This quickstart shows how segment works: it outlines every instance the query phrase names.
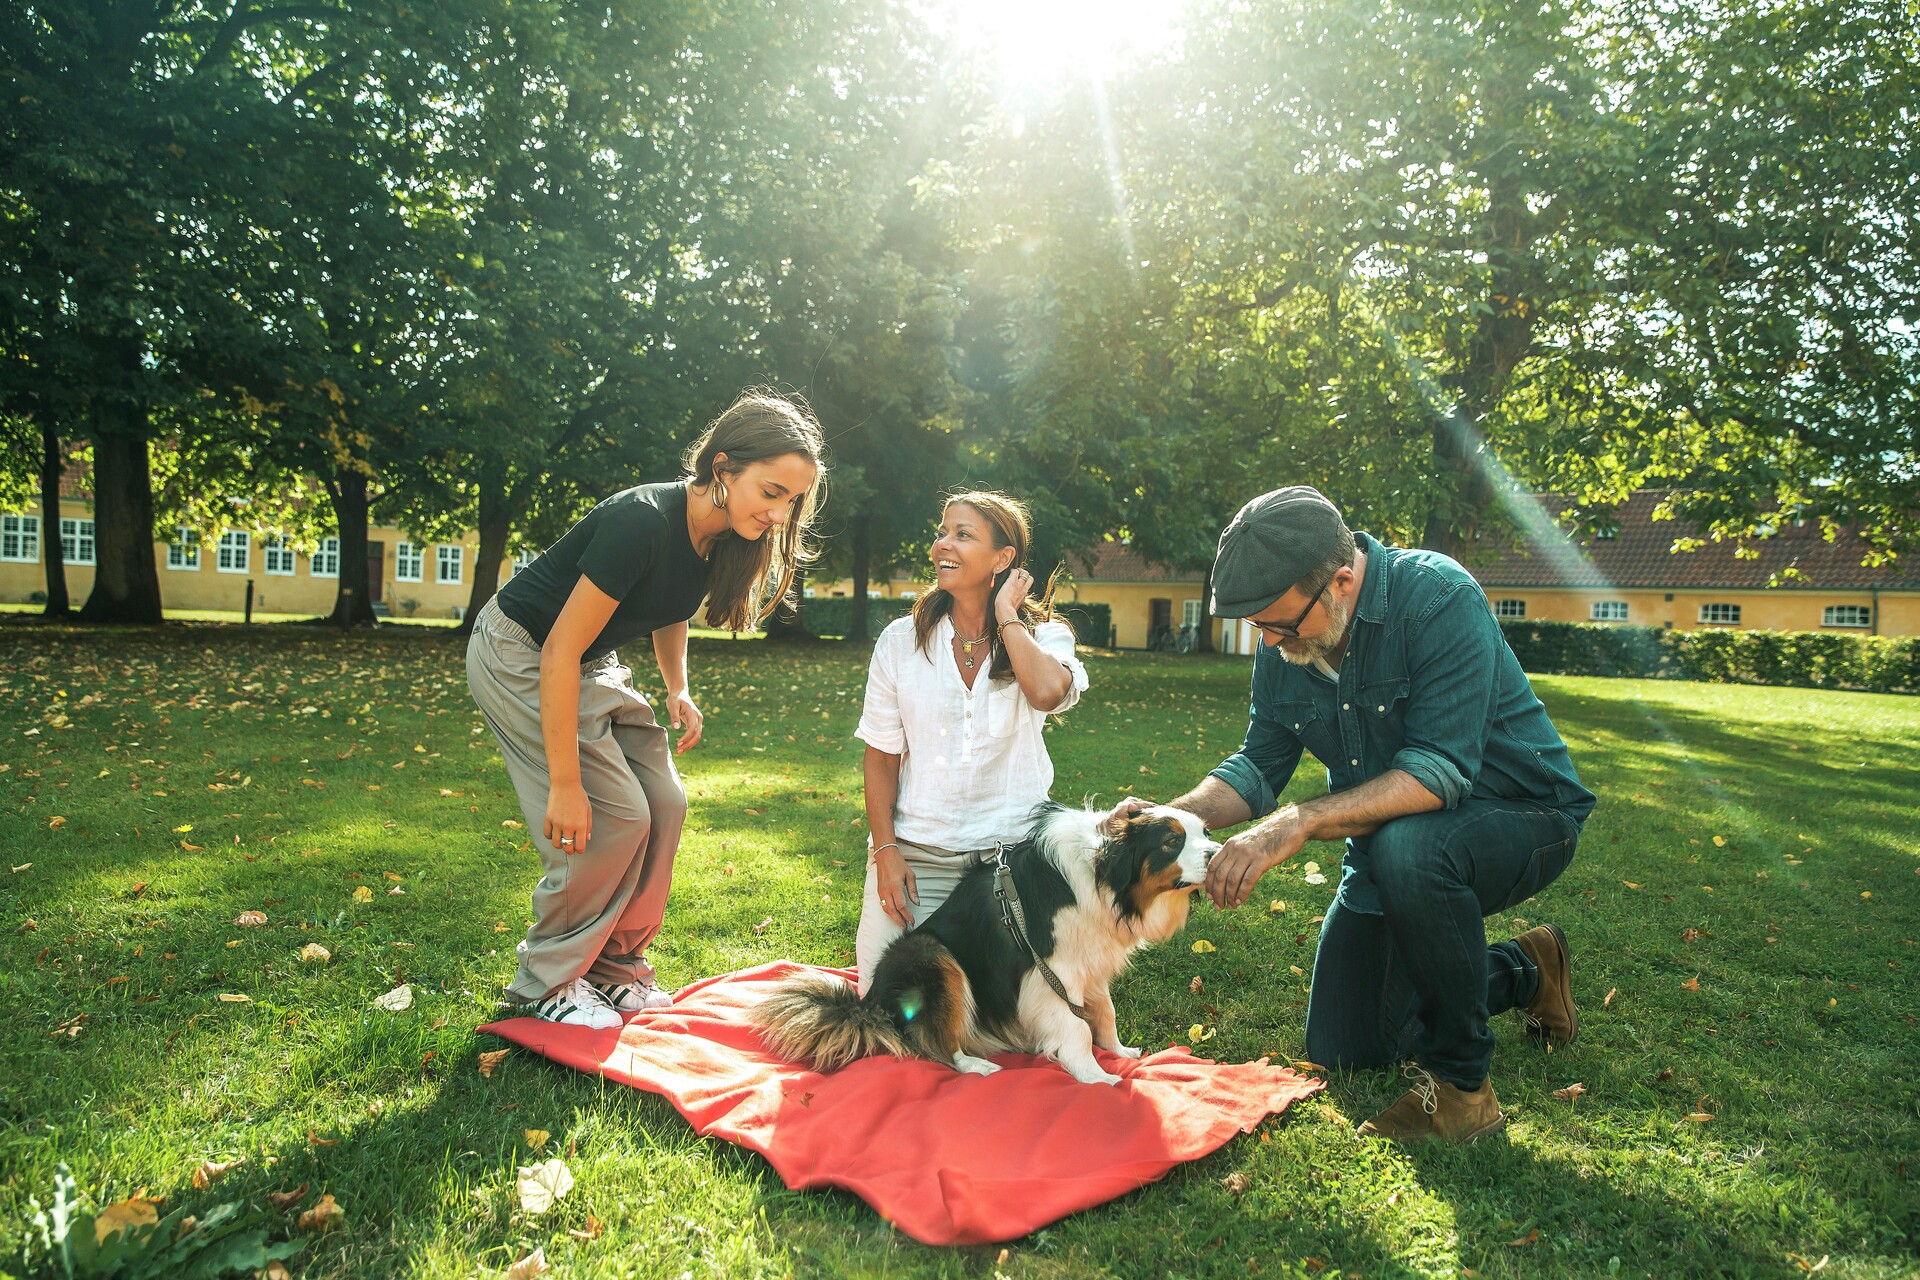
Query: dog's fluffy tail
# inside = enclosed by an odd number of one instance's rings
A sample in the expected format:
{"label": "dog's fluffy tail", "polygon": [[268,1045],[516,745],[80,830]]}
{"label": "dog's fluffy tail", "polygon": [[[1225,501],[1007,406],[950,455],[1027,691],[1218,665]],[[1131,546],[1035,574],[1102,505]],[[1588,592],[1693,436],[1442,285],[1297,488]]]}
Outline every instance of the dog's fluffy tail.
{"label": "dog's fluffy tail", "polygon": [[751,1021],[760,1028],[769,1047],[781,1058],[806,1063],[819,1072],[833,1072],[863,1057],[878,1055],[907,1056],[910,1051],[899,1028],[885,1010],[861,999],[853,986],[840,979],[805,973],[786,980],[752,1012]]}

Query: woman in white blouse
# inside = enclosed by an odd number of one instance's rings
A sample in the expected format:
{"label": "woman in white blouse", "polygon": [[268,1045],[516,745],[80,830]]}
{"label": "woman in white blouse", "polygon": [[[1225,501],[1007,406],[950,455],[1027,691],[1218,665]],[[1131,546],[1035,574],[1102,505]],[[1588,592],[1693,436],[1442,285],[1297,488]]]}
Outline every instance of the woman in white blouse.
{"label": "woman in white blouse", "polygon": [[1032,807],[1047,799],[1054,772],[1043,738],[1045,717],[1072,706],[1089,683],[1069,626],[1051,616],[1051,586],[1040,601],[1031,596],[1034,578],[1025,568],[1031,528],[1024,503],[994,492],[968,492],[949,498],[931,552],[936,584],[918,600],[911,616],[889,624],[875,645],[858,736],[865,743],[864,778],[871,853],[855,950],[863,995],[884,947],[937,910],[966,870],[999,843],[1023,837]]}

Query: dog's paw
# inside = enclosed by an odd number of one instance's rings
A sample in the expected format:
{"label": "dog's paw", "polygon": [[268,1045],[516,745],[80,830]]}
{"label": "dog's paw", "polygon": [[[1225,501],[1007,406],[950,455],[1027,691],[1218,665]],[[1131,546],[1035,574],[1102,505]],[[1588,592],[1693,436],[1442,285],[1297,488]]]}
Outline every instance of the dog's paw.
{"label": "dog's paw", "polygon": [[1116,1045],[1112,1051],[1119,1056],[1131,1059],[1139,1059],[1142,1055],[1142,1049],[1124,1045]]}
{"label": "dog's paw", "polygon": [[1000,1065],[988,1060],[959,1054],[954,1063],[957,1070],[962,1073],[983,1076],[989,1076],[1003,1070]]}

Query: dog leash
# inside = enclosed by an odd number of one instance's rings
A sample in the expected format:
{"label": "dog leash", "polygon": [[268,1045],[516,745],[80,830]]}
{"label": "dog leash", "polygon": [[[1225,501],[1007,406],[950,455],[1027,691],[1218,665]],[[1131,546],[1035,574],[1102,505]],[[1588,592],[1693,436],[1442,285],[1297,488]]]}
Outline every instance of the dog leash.
{"label": "dog leash", "polygon": [[1027,952],[1049,986],[1078,1016],[1085,1017],[1084,1008],[1072,1000],[1061,981],[1048,964],[1040,957],[1028,938],[1024,914],[1005,855],[1004,845],[997,841],[993,857],[994,869],[994,891],[999,904],[1003,924]]}

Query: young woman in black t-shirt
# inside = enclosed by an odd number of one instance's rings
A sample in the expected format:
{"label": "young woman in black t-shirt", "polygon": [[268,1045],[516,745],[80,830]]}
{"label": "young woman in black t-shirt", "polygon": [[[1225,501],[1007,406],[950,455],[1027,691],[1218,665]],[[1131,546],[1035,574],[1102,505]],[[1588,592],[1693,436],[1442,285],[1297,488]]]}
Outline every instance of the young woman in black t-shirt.
{"label": "young woman in black t-shirt", "polygon": [[[688,690],[687,624],[705,597],[709,625],[740,631],[758,624],[790,590],[797,567],[812,556],[805,537],[819,498],[825,447],[819,426],[805,404],[767,391],[744,393],[689,449],[683,481],[629,488],[605,500],[500,590],[476,618],[467,656],[470,687],[499,744],[545,871],[533,894],[534,922],[518,947],[519,969],[508,991],[544,1019],[597,1028],[619,1026],[625,1014],[669,1003],[643,953],[662,922],[686,801],[671,757],[699,743],[704,719]],[[675,748],[616,656],[619,647],[648,633],[666,689],[668,721],[683,732]]]}

